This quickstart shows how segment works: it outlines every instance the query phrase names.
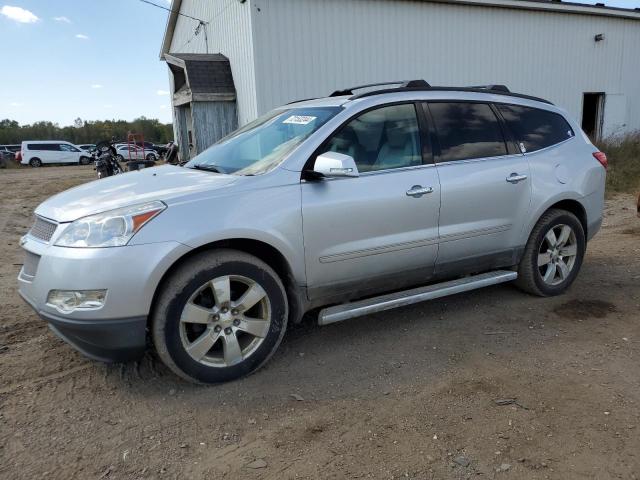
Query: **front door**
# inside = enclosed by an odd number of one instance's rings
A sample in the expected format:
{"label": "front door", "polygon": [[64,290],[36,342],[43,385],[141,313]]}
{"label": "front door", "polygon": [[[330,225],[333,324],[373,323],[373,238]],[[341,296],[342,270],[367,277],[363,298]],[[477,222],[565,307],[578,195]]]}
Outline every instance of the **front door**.
{"label": "front door", "polygon": [[497,115],[489,104],[468,102],[432,102],[428,107],[438,141],[436,148],[436,163],[442,189],[439,225],[440,243],[436,272],[440,274],[476,271],[514,264],[519,249],[523,247],[520,243],[531,197],[531,182],[528,162],[524,155],[518,152],[511,146]]}
{"label": "front door", "polygon": [[369,110],[348,122],[331,137],[322,149],[353,156],[360,173],[360,177],[316,180],[301,183],[303,226],[308,290],[310,299],[371,290],[394,290],[413,280],[425,282],[432,275],[438,249],[438,218],[440,206],[440,188],[437,171],[433,164],[424,162],[420,133],[415,104],[410,103],[391,105]]}

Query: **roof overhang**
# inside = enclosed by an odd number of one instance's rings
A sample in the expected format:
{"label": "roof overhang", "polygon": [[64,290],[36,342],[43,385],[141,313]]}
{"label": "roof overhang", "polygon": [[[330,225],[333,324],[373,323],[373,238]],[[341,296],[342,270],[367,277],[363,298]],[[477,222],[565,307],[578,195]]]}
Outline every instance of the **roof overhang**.
{"label": "roof overhang", "polygon": [[[421,0],[430,3],[440,3],[502,8],[535,11],[542,11],[569,14],[577,14],[597,16],[603,16],[624,19],[640,20],[640,9],[629,9],[605,6],[588,5],[557,0]],[[171,0],[171,12],[168,18],[159,59],[164,59],[165,55],[169,53],[181,6],[183,0]],[[396,1],[410,1],[408,0],[392,0]],[[244,3],[244,0],[237,0]]]}
{"label": "roof overhang", "polygon": [[170,49],[178,18],[182,3],[182,0],[172,0],[169,8],[171,11],[168,17],[164,35],[163,38],[160,55],[160,59],[164,60],[165,54],[169,53]]}
{"label": "roof overhang", "polygon": [[236,99],[236,94],[230,64],[228,58],[220,54],[165,54],[164,59],[167,63],[174,77],[173,87],[175,91],[171,92],[174,107],[180,105],[192,102],[215,102],[232,101]]}

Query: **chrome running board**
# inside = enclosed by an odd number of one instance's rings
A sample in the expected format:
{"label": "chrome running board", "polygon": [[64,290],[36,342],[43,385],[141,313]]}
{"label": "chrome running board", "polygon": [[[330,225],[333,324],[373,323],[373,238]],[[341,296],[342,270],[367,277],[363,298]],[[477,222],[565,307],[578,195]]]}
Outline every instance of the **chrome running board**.
{"label": "chrome running board", "polygon": [[514,280],[517,278],[517,272],[508,270],[498,270],[445,282],[384,295],[354,302],[330,307],[321,310],[317,322],[321,326],[357,317],[438,298]]}

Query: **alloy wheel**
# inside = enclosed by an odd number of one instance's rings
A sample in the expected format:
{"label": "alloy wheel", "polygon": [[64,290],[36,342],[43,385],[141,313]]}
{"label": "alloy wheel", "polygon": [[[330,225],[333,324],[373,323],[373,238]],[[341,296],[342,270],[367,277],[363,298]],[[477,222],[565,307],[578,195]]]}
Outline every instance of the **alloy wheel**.
{"label": "alloy wheel", "polygon": [[180,317],[180,336],[183,347],[190,357],[205,366],[226,367],[236,365],[251,356],[263,342],[269,331],[271,324],[271,306],[267,294],[259,283],[247,277],[236,275],[228,275],[215,278],[198,288],[185,304]]}
{"label": "alloy wheel", "polygon": [[537,265],[542,279],[547,285],[556,286],[562,283],[568,278],[572,271],[576,261],[578,250],[578,246],[575,233],[570,226],[564,224],[560,224],[552,227],[545,235],[541,243],[538,253]]}

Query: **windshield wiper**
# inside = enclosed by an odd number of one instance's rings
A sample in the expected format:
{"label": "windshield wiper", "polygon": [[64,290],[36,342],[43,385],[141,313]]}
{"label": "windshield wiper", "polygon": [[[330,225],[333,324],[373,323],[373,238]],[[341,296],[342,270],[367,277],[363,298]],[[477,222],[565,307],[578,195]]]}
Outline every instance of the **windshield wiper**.
{"label": "windshield wiper", "polygon": [[224,173],[219,170],[219,168],[213,165],[199,164],[194,164],[191,168],[200,170],[213,172],[216,173]]}

